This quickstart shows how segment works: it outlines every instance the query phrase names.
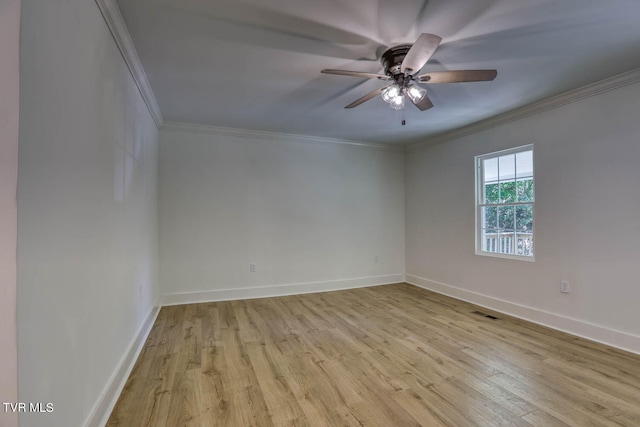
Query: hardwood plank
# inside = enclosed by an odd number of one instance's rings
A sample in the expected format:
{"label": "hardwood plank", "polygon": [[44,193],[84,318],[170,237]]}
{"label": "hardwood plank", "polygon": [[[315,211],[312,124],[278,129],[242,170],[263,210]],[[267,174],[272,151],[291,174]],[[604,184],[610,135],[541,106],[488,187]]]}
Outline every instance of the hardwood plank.
{"label": "hardwood plank", "polygon": [[257,343],[249,343],[247,346],[247,352],[252,364],[266,404],[269,414],[271,414],[274,425],[279,426],[299,425],[308,424],[306,417],[286,379],[286,364],[280,364],[276,362],[278,352],[268,346]]}
{"label": "hardwood plank", "polygon": [[[615,349],[507,316],[406,284],[397,284],[344,291],[261,299],[163,307],[107,425],[111,426],[383,426],[400,425],[455,426],[468,425],[497,426],[640,426],[640,356]],[[474,309],[498,316],[499,320],[491,320],[471,313]]]}

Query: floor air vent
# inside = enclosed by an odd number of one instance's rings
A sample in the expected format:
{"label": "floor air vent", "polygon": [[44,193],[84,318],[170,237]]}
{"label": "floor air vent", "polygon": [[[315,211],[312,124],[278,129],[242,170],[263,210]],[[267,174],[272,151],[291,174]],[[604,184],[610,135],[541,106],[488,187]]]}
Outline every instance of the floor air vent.
{"label": "floor air vent", "polygon": [[495,316],[491,315],[478,311],[473,311],[470,313],[477,315],[485,317],[493,320],[497,320],[498,318]]}

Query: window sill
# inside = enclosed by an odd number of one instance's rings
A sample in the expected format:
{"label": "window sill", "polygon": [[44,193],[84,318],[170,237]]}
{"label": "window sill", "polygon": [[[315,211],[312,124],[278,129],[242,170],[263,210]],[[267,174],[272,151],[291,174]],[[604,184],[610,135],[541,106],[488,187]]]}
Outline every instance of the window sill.
{"label": "window sill", "polygon": [[513,260],[529,262],[535,262],[535,256],[527,256],[513,255],[496,253],[492,252],[476,251],[475,255],[490,257],[495,258],[499,258]]}

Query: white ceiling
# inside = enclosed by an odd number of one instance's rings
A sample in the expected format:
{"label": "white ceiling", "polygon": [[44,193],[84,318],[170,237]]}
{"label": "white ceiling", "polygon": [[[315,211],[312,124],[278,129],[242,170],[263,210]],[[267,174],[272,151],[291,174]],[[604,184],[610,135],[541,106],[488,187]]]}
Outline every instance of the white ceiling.
{"label": "white ceiling", "polygon": [[[418,141],[623,72],[640,67],[640,0],[258,0],[117,0],[159,104],[165,121],[190,123],[362,141],[400,144]],[[422,71],[461,69],[498,69],[495,81],[425,86],[435,107],[423,112],[408,104],[405,112],[406,126],[401,126],[402,112],[393,111],[379,96],[349,111],[342,107],[386,83],[353,77],[319,74],[323,68],[379,72],[383,69],[376,57],[382,47],[413,42],[422,31],[439,35],[444,40]]]}

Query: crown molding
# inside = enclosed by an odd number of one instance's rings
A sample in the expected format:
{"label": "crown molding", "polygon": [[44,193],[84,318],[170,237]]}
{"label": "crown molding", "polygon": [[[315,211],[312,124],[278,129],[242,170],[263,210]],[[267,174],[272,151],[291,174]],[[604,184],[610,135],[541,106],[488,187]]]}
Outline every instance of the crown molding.
{"label": "crown molding", "polygon": [[148,80],[145,72],[119,8],[115,0],[95,0],[98,7],[115,41],[149,111],[158,128],[163,125],[163,120],[161,112],[154,94]]}
{"label": "crown molding", "polygon": [[532,103],[458,129],[440,134],[423,141],[412,144],[406,146],[407,151],[411,151],[473,134],[511,122],[534,115],[584,99],[640,82],[640,67],[633,70],[616,75],[546,99]]}
{"label": "crown molding", "polygon": [[169,132],[181,132],[212,135],[257,139],[272,141],[304,143],[329,144],[339,145],[354,148],[359,148],[374,149],[388,151],[403,151],[403,147],[398,145],[375,143],[336,139],[312,136],[264,131],[251,130],[234,128],[178,122],[165,122],[159,130]]}

